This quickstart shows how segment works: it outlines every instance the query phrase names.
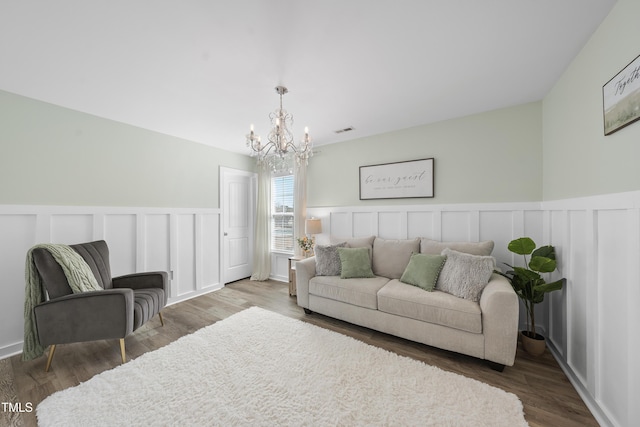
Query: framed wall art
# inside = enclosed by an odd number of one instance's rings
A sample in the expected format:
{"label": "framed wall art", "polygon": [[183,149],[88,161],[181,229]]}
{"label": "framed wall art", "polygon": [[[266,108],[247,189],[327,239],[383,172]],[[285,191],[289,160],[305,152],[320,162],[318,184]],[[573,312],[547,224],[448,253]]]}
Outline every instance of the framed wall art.
{"label": "framed wall art", "polygon": [[407,198],[434,198],[434,158],[423,159],[383,164],[360,166],[359,170],[360,186],[360,200]]}
{"label": "framed wall art", "polygon": [[604,134],[609,135],[640,119],[640,55],[630,63],[603,86],[603,104],[604,126]]}

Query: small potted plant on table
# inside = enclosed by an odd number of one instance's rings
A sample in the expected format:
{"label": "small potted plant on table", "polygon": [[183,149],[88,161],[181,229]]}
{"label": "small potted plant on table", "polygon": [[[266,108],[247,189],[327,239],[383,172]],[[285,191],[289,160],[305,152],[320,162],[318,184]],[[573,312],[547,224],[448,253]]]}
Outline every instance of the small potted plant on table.
{"label": "small potted plant on table", "polygon": [[315,238],[313,237],[310,238],[306,236],[302,238],[297,238],[297,241],[304,254],[305,259],[306,258],[312,255],[313,255],[313,250],[315,243]]}
{"label": "small potted plant on table", "polygon": [[[550,273],[556,270],[557,266],[555,253],[555,249],[552,245],[543,246],[537,249],[534,241],[528,237],[523,237],[509,242],[508,248],[511,252],[524,257],[524,267],[515,267],[507,264],[512,270],[505,273],[498,272],[509,280],[515,292],[525,305],[527,316],[527,331],[521,331],[523,349],[533,355],[540,355],[544,353],[545,347],[545,337],[535,332],[535,305],[543,302],[546,293],[561,289],[567,279],[563,278],[547,284],[541,273]],[[531,259],[526,259],[529,254]]]}

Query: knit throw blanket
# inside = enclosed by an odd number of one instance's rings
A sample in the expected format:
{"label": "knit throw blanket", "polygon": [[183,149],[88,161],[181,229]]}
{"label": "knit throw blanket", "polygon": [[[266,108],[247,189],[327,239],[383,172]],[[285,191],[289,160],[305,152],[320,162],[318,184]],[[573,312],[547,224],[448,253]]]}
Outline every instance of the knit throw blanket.
{"label": "knit throw blanket", "polygon": [[24,317],[24,339],[22,360],[26,361],[41,356],[45,350],[39,342],[35,317],[34,308],[45,300],[45,290],[40,276],[33,260],[33,249],[43,248],[49,251],[57,263],[61,266],[73,293],[102,290],[89,266],[83,258],[68,245],[52,244],[40,244],[31,248],[27,253],[25,269],[25,294]]}

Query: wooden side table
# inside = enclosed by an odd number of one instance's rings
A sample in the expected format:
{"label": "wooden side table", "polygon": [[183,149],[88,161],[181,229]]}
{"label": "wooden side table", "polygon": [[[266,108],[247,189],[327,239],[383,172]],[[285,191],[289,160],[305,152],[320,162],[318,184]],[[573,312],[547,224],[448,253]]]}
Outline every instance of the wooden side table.
{"label": "wooden side table", "polygon": [[295,265],[296,261],[302,260],[305,258],[301,256],[293,256],[288,258],[289,283],[289,296],[296,296],[297,292],[296,291],[296,276]]}

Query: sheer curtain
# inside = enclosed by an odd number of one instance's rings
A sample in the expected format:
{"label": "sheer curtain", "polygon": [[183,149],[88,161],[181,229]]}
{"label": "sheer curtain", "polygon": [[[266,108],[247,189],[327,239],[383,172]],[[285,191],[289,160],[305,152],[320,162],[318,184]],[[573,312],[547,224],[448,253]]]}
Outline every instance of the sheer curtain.
{"label": "sheer curtain", "polygon": [[298,256],[302,256],[303,252],[298,243],[296,238],[301,238],[305,236],[306,201],[307,199],[307,163],[302,159],[300,162],[295,162],[294,169],[294,205],[295,209],[294,214],[294,255]]}
{"label": "sheer curtain", "polygon": [[264,281],[268,279],[270,275],[271,263],[270,240],[271,209],[270,205],[271,193],[271,170],[267,162],[262,162],[258,167],[258,188],[256,212],[256,219],[254,247],[253,273],[250,279],[258,281]]}

